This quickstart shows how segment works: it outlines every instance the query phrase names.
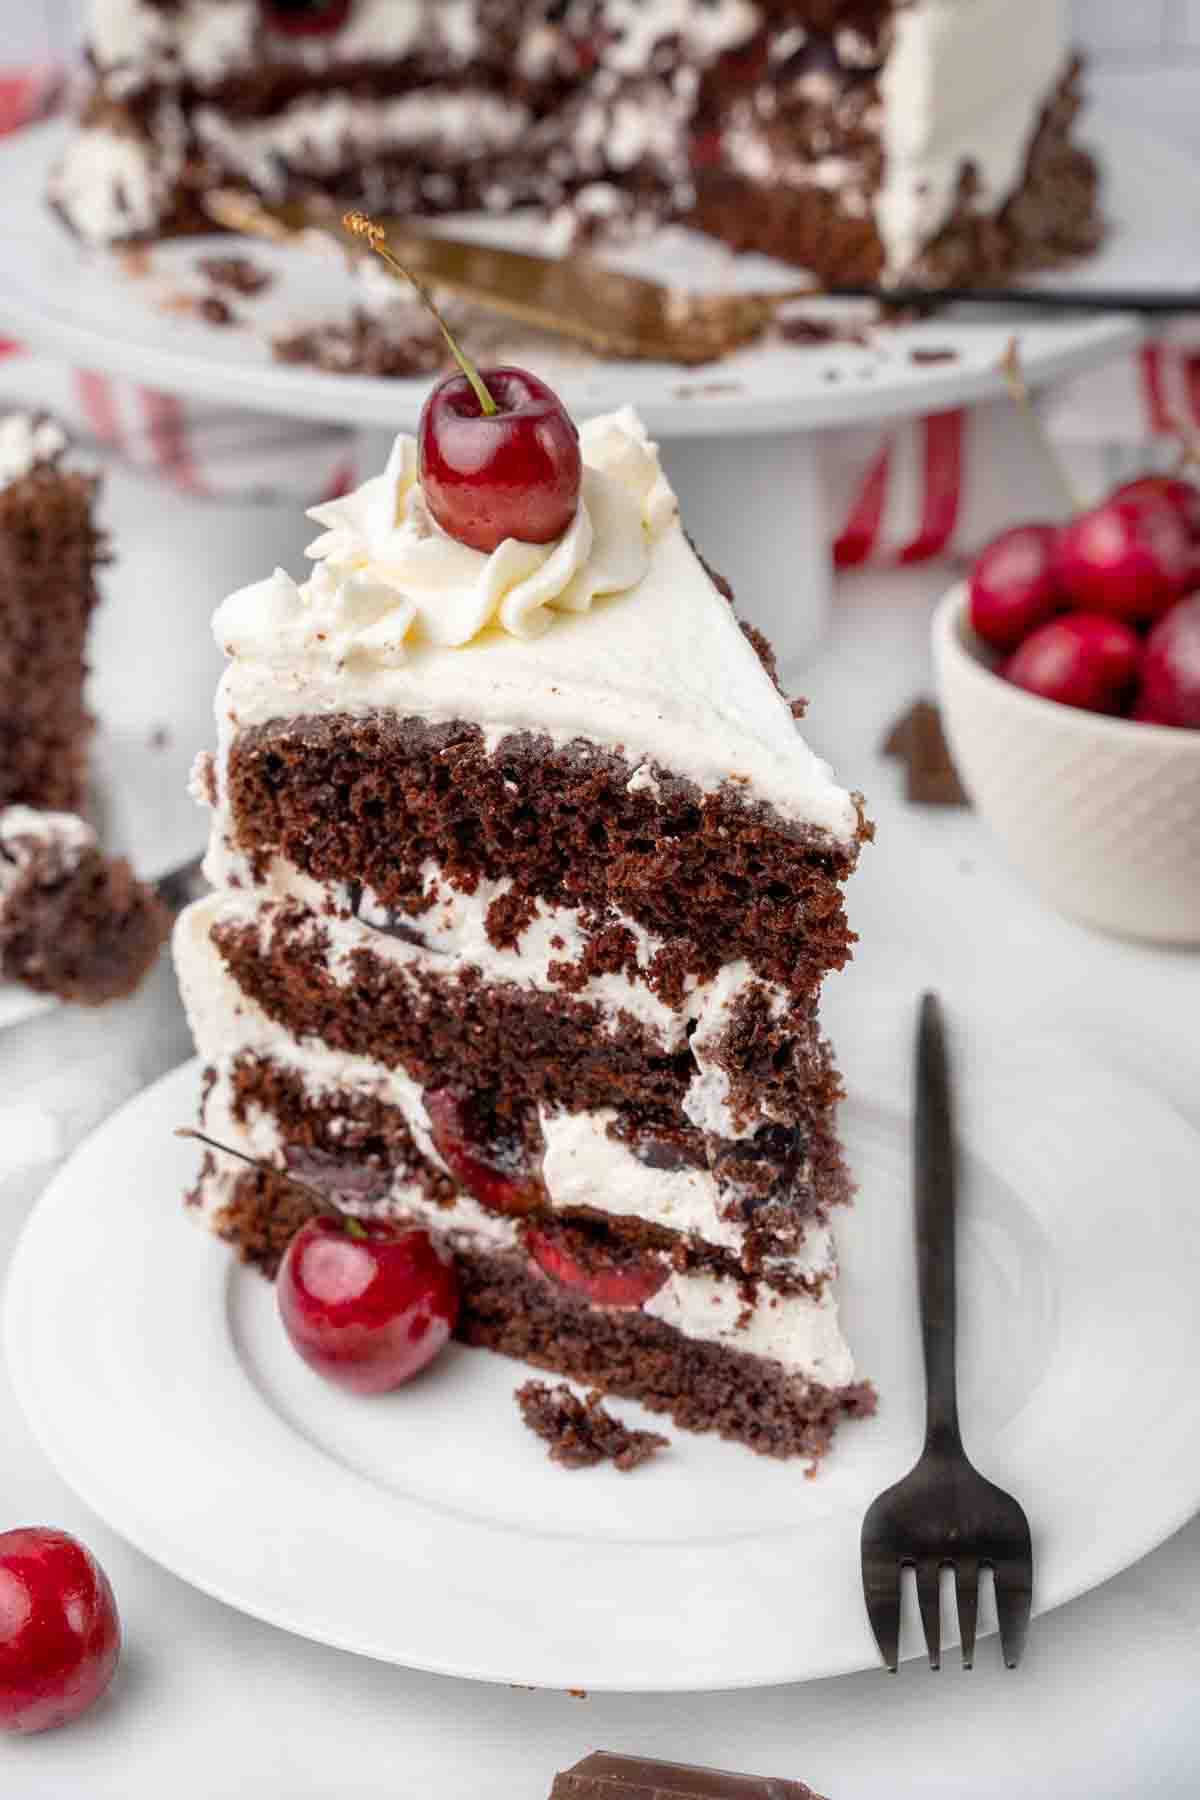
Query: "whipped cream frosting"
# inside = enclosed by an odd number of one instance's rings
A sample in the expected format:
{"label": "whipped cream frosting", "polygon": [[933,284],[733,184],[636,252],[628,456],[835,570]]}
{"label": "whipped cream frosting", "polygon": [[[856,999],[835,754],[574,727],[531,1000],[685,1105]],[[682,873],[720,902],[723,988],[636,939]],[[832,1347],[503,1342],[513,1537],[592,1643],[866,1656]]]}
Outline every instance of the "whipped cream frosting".
{"label": "whipped cream frosting", "polygon": [[1018,186],[1041,109],[1066,63],[1068,39],[1064,0],[1039,0],[1021,7],[1012,0],[915,0],[895,10],[890,50],[880,76],[883,181],[873,201],[876,224],[885,247],[889,274],[902,274],[947,219],[955,203],[963,170],[969,163],[977,181],[970,204],[978,211],[996,210]]}
{"label": "whipped cream frosting", "polygon": [[571,525],[558,541],[537,545],[509,538],[488,555],[454,539],[433,518],[419,481],[417,441],[406,433],[397,436],[385,471],[348,496],[314,508],[309,516],[327,528],[308,548],[318,567],[307,583],[298,586],[284,571],[227,598],[214,619],[214,632],[227,653],[287,663],[301,656],[336,667],[350,662],[391,668],[405,657],[407,639],[450,647],[465,645],[493,624],[519,638],[534,638],[550,628],[557,612],[586,612],[600,596],[627,593],[641,582],[648,568],[650,545],[674,515],[674,500],[661,475],[656,451],[631,409],[586,425],[580,435],[584,462],[581,496]]}
{"label": "whipped cream frosting", "polygon": [[67,445],[67,436],[54,421],[25,413],[14,413],[0,418],[0,490],[25,476],[39,463],[53,460]]}
{"label": "whipped cream frosting", "polygon": [[684,534],[657,452],[635,415],[629,409],[589,422],[581,431],[590,545],[579,517],[557,546],[505,545],[488,558],[427,529],[409,447],[400,439],[382,477],[318,512],[317,572],[302,586],[281,572],[232,596],[217,611],[213,631],[231,659],[217,696],[220,767],[241,729],[295,716],[384,711],[430,721],[475,720],[493,749],[510,733],[533,731],[561,745],[582,737],[628,758],[644,783],[673,772],[707,792],[721,789],[852,843],[859,827],[854,802],[803,740],[794,718]]}

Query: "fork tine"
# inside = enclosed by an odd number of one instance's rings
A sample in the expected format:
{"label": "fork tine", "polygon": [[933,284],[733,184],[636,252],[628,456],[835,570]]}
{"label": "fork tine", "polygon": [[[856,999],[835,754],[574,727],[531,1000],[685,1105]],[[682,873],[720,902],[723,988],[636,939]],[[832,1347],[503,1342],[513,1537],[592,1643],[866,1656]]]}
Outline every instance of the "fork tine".
{"label": "fork tine", "polygon": [[898,1565],[884,1558],[863,1556],[863,1580],[864,1596],[869,1619],[882,1661],[889,1672],[895,1673],[898,1667],[901,1603],[900,1569]]}
{"label": "fork tine", "polygon": [[979,1565],[974,1559],[962,1559],[955,1566],[956,1591],[962,1655],[962,1665],[964,1669],[973,1669],[977,1627],[979,1576]]}
{"label": "fork tine", "polygon": [[1031,1613],[1031,1564],[1020,1558],[1007,1558],[994,1564],[995,1594],[1003,1658],[1008,1669],[1016,1668],[1023,1652]]}
{"label": "fork tine", "polygon": [[916,1565],[916,1579],[919,1608],[931,1669],[940,1670],[940,1563],[936,1560],[926,1559]]}

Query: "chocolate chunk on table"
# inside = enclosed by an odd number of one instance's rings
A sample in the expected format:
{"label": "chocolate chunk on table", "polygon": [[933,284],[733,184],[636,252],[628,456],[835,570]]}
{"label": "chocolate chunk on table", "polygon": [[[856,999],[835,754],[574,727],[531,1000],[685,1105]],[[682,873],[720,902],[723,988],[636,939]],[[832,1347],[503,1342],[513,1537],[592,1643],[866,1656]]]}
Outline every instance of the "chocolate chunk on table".
{"label": "chocolate chunk on table", "polygon": [[550,1800],[822,1800],[811,1789],[799,1781],[741,1774],[602,1751],[596,1751],[555,1777]]}
{"label": "chocolate chunk on table", "polygon": [[922,700],[915,703],[890,729],[882,746],[883,754],[899,759],[905,764],[907,773],[906,797],[911,804],[942,806],[968,806],[969,799],[962,786],[945,740],[937,707],[931,702]]}

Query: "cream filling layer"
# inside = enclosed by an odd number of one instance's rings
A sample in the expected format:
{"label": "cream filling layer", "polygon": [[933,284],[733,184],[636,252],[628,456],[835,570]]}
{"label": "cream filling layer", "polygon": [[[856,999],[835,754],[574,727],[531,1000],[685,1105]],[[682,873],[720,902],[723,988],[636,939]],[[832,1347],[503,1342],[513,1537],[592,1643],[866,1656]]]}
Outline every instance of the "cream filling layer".
{"label": "cream filling layer", "polygon": [[192,116],[192,126],[201,144],[265,195],[283,194],[287,168],[302,167],[313,175],[329,174],[388,153],[432,146],[442,156],[460,156],[464,161],[508,151],[518,144],[531,123],[526,109],[482,89],[473,92],[429,94],[418,91],[392,98],[374,99],[340,90],[298,99],[275,115],[251,122],[230,117],[213,106],[198,105]]}
{"label": "cream filling layer", "polygon": [[683,1105],[688,1119],[702,1131],[727,1139],[749,1138],[769,1117],[765,1110],[747,1113],[732,1106],[730,1077],[715,1058],[738,1001],[756,992],[765,994],[770,1015],[778,1019],[788,1005],[788,994],[777,984],[763,981],[743,958],[726,965],[707,983],[689,977],[683,1004],[674,1007],[660,999],[646,983],[655,958],[665,947],[663,940],[614,908],[605,923],[629,931],[636,945],[638,974],[602,972],[570,992],[551,977],[556,964],[577,964],[591,940],[578,910],[539,901],[537,914],[521,932],[515,948],[497,948],[487,935],[487,911],[510,891],[512,881],[481,879],[473,894],[454,888],[431,860],[421,869],[426,893],[438,896],[430,909],[402,919],[426,940],[423,947],[385,933],[388,915],[368,889],[363,891],[359,917],[343,918],[350,899],[343,884],[319,884],[282,857],[274,856],[256,883],[249,858],[230,843],[227,813],[218,809],[204,866],[205,876],[244,917],[254,916],[262,934],[266,925],[261,900],[294,899],[308,907],[329,939],[327,966],[337,980],[353,980],[353,953],[364,949],[398,967],[443,975],[476,969],[490,982],[507,982],[597,1006],[611,1030],[632,1018],[667,1054],[688,1048],[697,1067]]}
{"label": "cream filling layer", "polygon": [[[760,1285],[755,1303],[748,1308],[740,1284],[703,1274],[682,1275],[672,1271],[662,1289],[645,1303],[642,1310],[691,1340],[707,1341],[778,1364],[791,1373],[824,1386],[840,1387],[854,1380],[854,1362],[839,1328],[837,1303],[832,1282],[825,1285],[817,1296],[804,1292],[780,1295]],[[347,1203],[344,1210],[381,1212],[417,1218],[438,1232],[453,1249],[510,1250],[520,1247],[517,1222],[488,1212],[467,1196],[460,1196],[453,1208],[442,1208],[414,1184],[400,1180],[382,1204]],[[233,1116],[227,1078],[221,1071],[205,1102],[204,1123],[210,1134],[246,1154],[267,1160],[278,1159],[282,1147],[274,1121],[260,1113],[245,1124]],[[211,1228],[219,1228],[221,1211],[230,1203],[241,1167],[232,1161],[219,1166],[201,1186],[201,1217]]]}
{"label": "cream filling layer", "polygon": [[[227,970],[211,938],[212,925],[230,916],[228,904],[217,894],[192,904],[180,917],[174,933],[174,954],[181,992],[199,1055],[216,1071],[218,1088],[227,1081],[234,1061],[242,1053],[265,1057],[294,1072],[313,1101],[324,1093],[353,1093],[399,1109],[423,1158],[442,1171],[447,1168],[435,1145],[422,1088],[404,1071],[334,1049],[313,1038],[298,1039],[242,992]],[[610,1108],[593,1112],[540,1114],[545,1144],[542,1174],[551,1210],[568,1211],[584,1207],[616,1217],[636,1219],[702,1239],[705,1243],[738,1254],[746,1233],[743,1224],[723,1217],[720,1190],[706,1169],[662,1170],[647,1166],[607,1130],[616,1115]],[[837,1265],[829,1227],[812,1222],[795,1256],[771,1259],[773,1270],[815,1283],[833,1274]]]}

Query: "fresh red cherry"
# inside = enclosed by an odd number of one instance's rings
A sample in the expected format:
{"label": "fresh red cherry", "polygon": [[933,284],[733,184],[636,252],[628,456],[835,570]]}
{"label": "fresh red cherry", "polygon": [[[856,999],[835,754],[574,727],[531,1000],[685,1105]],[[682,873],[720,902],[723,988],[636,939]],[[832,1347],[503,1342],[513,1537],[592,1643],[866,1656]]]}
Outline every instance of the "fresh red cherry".
{"label": "fresh red cherry", "polygon": [[1136,633],[1128,626],[1104,615],[1072,613],[1044,624],[1022,643],[1001,670],[1003,677],[1036,696],[1066,705],[1102,713],[1118,712],[1136,680],[1142,648]]}
{"label": "fresh red cherry", "polygon": [[116,1670],[121,1648],[121,1629],[112,1589],[101,1567],[81,1543],[63,1531],[45,1528],[23,1528],[0,1534],[0,1730],[32,1734],[68,1723],[87,1711],[107,1690]]}
{"label": "fresh red cherry", "polygon": [[666,1260],[655,1256],[633,1256],[621,1259],[605,1254],[598,1246],[566,1228],[529,1228],[526,1245],[536,1268],[554,1282],[573,1291],[593,1305],[624,1310],[638,1309],[663,1287],[670,1273]]}
{"label": "fresh red cherry", "polygon": [[1179,513],[1157,493],[1110,499],[1073,519],[1060,534],[1056,561],[1058,581],[1065,595],[1081,609],[1134,623],[1156,618],[1186,590],[1193,566],[1192,545]]}
{"label": "fresh red cherry", "polygon": [[1176,605],[1155,625],[1147,640],[1143,654],[1137,716],[1150,721],[1173,726],[1200,729],[1200,594],[1196,594]]}
{"label": "fresh red cherry", "polygon": [[305,1362],[334,1384],[363,1395],[393,1391],[425,1367],[449,1341],[457,1316],[460,1289],[453,1261],[420,1225],[404,1220],[361,1220],[322,1214],[308,1221],[291,1240],[280,1267],[276,1287],[279,1310],[289,1338]]}
{"label": "fresh red cherry", "polygon": [[522,1145],[513,1139],[482,1128],[476,1109],[469,1100],[447,1088],[425,1092],[433,1143],[453,1178],[486,1209],[510,1217],[525,1217],[545,1204],[545,1193],[539,1178],[530,1168]]}
{"label": "fresh red cherry", "polygon": [[427,503],[435,520],[450,537],[488,554],[510,537],[528,543],[548,543],[562,536],[574,518],[579,501],[582,462],[577,429],[556,394],[538,378],[516,367],[483,370],[479,376],[497,409],[488,414],[469,378],[461,373],[448,376],[431,393],[422,412],[419,428],[420,479]]}
{"label": "fresh red cherry", "polygon": [[1163,474],[1150,474],[1138,478],[1123,485],[1114,491],[1113,499],[1132,497],[1136,498],[1148,495],[1162,499],[1178,513],[1193,543],[1200,543],[1200,487],[1182,477]]}
{"label": "fresh red cherry", "polygon": [[969,586],[970,623],[978,636],[995,649],[1013,651],[1026,636],[1053,616],[1063,605],[1056,574],[1055,557],[1059,528],[1048,524],[1024,524],[1005,531],[978,553],[972,568]]}
{"label": "fresh red cherry", "polygon": [[332,35],[344,26],[351,13],[353,0],[260,0],[266,26],[280,34],[299,37]]}

